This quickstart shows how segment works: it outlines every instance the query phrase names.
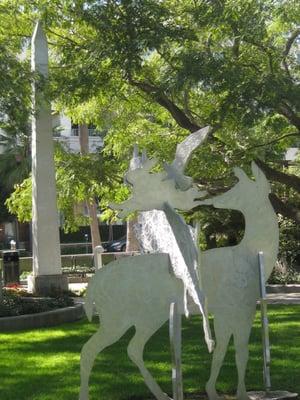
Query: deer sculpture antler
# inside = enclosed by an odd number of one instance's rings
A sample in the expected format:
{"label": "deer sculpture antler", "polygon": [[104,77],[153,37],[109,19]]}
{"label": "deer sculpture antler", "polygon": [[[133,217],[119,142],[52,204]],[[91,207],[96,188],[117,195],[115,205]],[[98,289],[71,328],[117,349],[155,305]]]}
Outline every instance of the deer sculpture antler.
{"label": "deer sculpture antler", "polygon": [[209,125],[191,134],[182,142],[178,144],[176,149],[175,158],[171,164],[164,163],[164,168],[167,173],[169,179],[174,179],[176,185],[180,190],[184,191],[191,187],[192,187],[193,182],[191,177],[188,177],[183,174],[185,168],[191,157],[193,151],[197,148],[203,143],[210,133],[212,128]]}
{"label": "deer sculpture antler", "polygon": [[197,204],[196,198],[204,196],[207,192],[201,192],[196,188],[193,187],[192,178],[185,176],[183,173],[186,164],[189,160],[194,149],[198,147],[206,138],[211,128],[205,127],[188,136],[183,142],[177,145],[175,158],[171,164],[164,163],[164,172],[154,173],[150,172],[157,163],[157,159],[148,159],[145,151],[140,159],[138,152],[137,146],[135,146],[132,161],[131,159],[130,168],[125,176],[125,182],[132,186],[132,196],[127,200],[119,204],[111,203],[110,207],[116,210],[120,210],[119,217],[123,218],[133,211],[164,210],[164,203],[168,203],[172,208],[186,211],[194,208]]}

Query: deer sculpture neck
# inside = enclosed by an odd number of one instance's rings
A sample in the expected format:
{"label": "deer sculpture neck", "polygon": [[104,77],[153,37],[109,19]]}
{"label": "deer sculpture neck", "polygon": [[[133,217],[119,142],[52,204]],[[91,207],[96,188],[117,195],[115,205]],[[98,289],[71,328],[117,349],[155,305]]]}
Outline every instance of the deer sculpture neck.
{"label": "deer sculpture neck", "polygon": [[253,202],[252,206],[242,211],[245,218],[245,232],[243,238],[238,246],[249,249],[253,249],[257,254],[260,250],[264,253],[265,261],[265,273],[266,277],[269,277],[271,273],[275,263],[278,250],[279,234],[277,217],[271,204],[268,197],[264,199],[260,198]]}
{"label": "deer sculpture neck", "polygon": [[244,254],[256,255],[260,251],[264,252],[265,258],[265,273],[267,278],[270,274],[276,260],[278,248],[279,235],[277,217],[271,204],[269,198],[270,186],[263,173],[253,161],[252,163],[252,172],[254,176],[254,180],[250,179],[241,168],[235,168],[234,172],[239,181],[230,190],[220,195],[208,200],[200,201],[200,204],[212,205],[217,208],[234,209],[242,212],[245,218],[245,231],[244,236],[240,243],[234,247],[238,250],[243,250]]}

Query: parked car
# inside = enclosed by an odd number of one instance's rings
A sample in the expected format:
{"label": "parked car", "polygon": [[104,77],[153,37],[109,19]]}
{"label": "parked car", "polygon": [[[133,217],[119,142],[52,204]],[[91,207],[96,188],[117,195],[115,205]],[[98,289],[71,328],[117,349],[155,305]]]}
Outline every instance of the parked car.
{"label": "parked car", "polygon": [[122,252],[126,251],[126,236],[124,236],[119,239],[107,242],[102,243],[102,247],[103,246],[105,252]]}

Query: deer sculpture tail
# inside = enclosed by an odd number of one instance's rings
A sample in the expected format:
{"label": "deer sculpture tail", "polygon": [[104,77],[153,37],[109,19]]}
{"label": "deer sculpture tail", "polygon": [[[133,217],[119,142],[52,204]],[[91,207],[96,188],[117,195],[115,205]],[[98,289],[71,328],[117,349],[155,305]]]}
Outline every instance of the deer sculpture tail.
{"label": "deer sculpture tail", "polygon": [[89,283],[85,297],[85,301],[84,308],[86,315],[89,321],[91,322],[93,314],[94,296],[94,291],[93,278],[91,278]]}

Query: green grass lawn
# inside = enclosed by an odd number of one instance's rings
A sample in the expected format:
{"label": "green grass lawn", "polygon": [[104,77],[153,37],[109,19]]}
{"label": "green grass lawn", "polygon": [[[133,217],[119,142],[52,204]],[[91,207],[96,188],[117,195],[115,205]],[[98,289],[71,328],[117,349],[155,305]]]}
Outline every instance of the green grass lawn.
{"label": "green grass lawn", "polygon": [[[84,321],[47,329],[16,333],[0,334],[0,400],[74,400],[78,399],[79,381],[79,363],[81,347],[97,328],[97,324]],[[300,306],[269,306],[270,333],[272,364],[271,369],[272,389],[279,389],[300,392]],[[90,400],[113,400],[147,398],[152,398],[137,369],[127,357],[126,346],[134,331],[132,329],[116,344],[105,350],[96,360],[90,382]],[[184,391],[191,393],[203,392],[205,383],[209,375],[211,355],[206,351],[200,318],[193,317],[183,323],[183,359]],[[153,336],[146,347],[145,358],[147,365],[164,390],[171,394],[170,355],[169,350],[168,327],[165,326]],[[259,314],[257,314],[250,342],[250,357],[246,381],[248,390],[255,389],[262,389],[262,360],[261,337]],[[233,348],[230,346],[219,380],[218,388],[221,392],[234,393],[236,382],[236,373]]]}

